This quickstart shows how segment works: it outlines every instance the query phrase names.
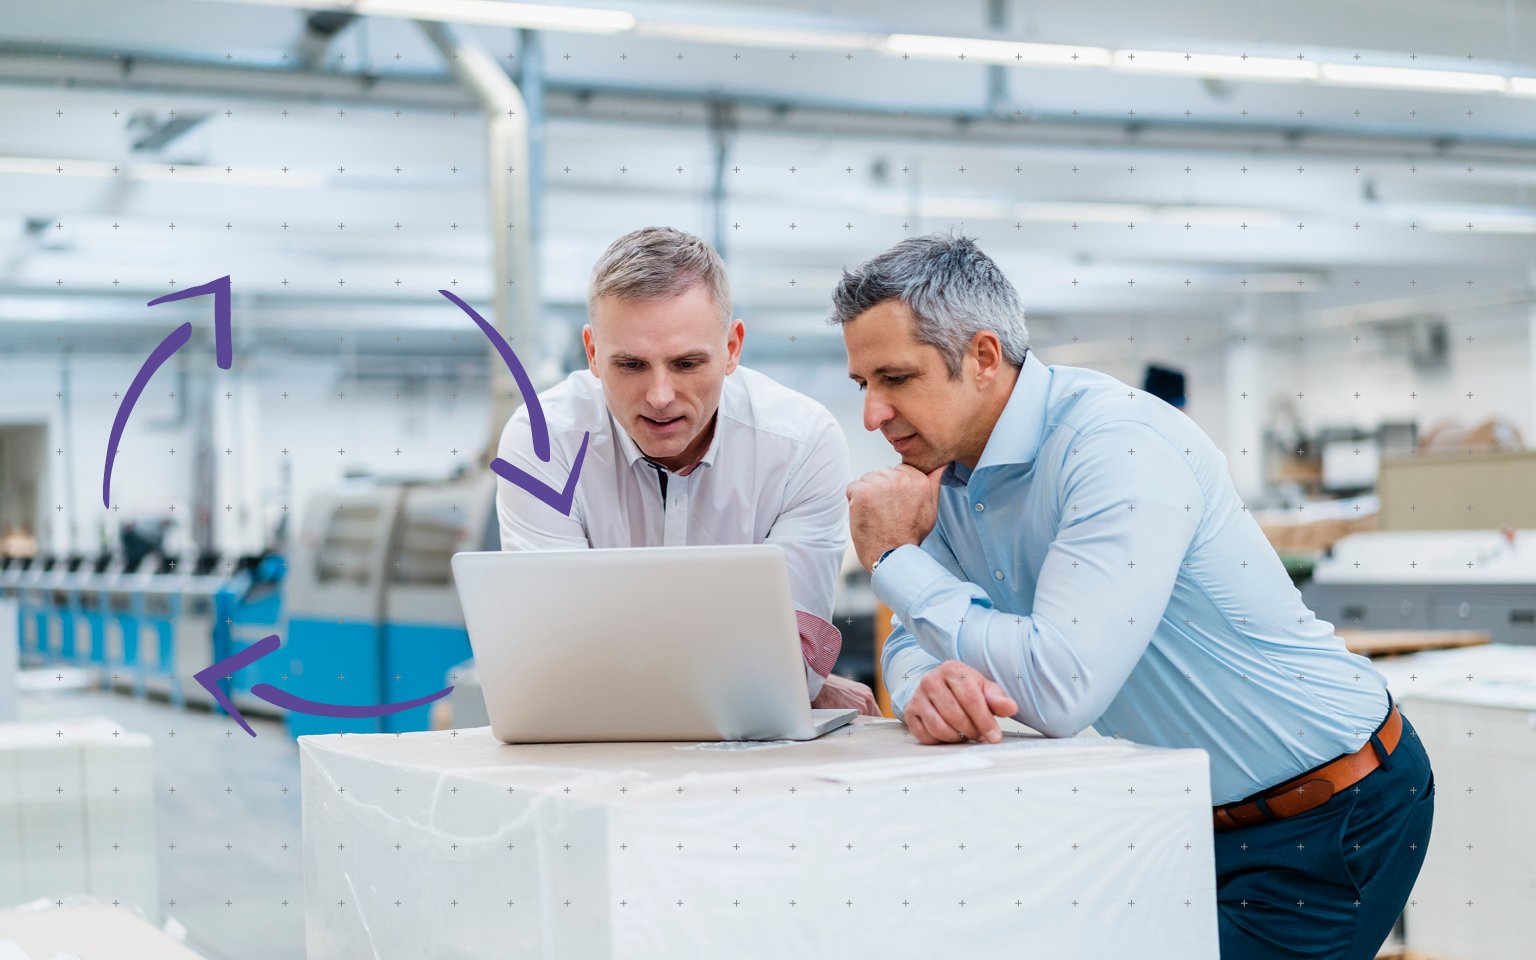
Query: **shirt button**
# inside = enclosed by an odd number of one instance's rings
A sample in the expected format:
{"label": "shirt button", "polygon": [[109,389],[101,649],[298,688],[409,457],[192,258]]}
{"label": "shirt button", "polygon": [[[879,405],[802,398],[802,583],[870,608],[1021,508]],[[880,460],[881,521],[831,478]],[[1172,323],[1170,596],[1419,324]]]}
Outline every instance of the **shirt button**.
{"label": "shirt button", "polygon": [[996,570],[994,573],[995,578],[1000,581],[1004,579],[1004,572],[1001,570]]}
{"label": "shirt button", "polygon": [[984,511],[985,507],[984,503],[978,502],[974,505],[975,512],[980,513]]}

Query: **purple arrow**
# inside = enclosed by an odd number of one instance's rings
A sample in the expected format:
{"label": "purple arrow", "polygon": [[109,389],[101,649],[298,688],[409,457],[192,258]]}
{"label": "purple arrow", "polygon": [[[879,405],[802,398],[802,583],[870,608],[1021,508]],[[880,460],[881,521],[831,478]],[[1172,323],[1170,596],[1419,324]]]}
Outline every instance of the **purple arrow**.
{"label": "purple arrow", "polygon": [[[250,690],[254,695],[281,708],[307,714],[346,718],[360,718],[382,716],[410,709],[438,700],[452,691],[452,685],[432,694],[406,701],[379,704],[345,705],[313,701],[298,697],[265,683],[258,683]],[[276,634],[263,638],[247,648],[196,673],[195,678],[215,699],[218,704],[241,725],[250,736],[255,737],[255,732],[232,703],[219,684],[219,680],[273,652],[281,644]]]}
{"label": "purple arrow", "polygon": [[[147,383],[163,363],[190,340],[192,328],[191,323],[182,323],[156,346],[135,376],[117,411],[110,429],[103,479],[103,506],[109,506],[111,477],[119,440],[132,410]],[[150,301],[149,306],[212,294],[215,299],[215,323],[216,363],[222,369],[230,369],[232,362],[231,310],[231,284],[229,274],[211,281],[168,294]]]}
{"label": "purple arrow", "polygon": [[[438,291],[472,318],[492,344],[513,376],[529,413],[529,423],[535,454],[544,462],[550,462],[552,455],[547,423],[532,383],[510,346],[497,330],[464,301],[449,290]],[[584,436],[565,486],[559,491],[498,456],[493,459],[489,466],[493,472],[531,494],[563,515],[569,515],[573,501],[575,488],[590,438],[588,431]]]}

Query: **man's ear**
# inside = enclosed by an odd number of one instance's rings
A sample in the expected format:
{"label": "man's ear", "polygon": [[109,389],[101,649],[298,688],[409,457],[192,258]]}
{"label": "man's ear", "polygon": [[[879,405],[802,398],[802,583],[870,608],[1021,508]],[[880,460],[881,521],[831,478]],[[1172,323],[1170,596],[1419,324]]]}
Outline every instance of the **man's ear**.
{"label": "man's ear", "polygon": [[744,342],[745,330],[743,322],[739,318],[732,321],[728,331],[726,346],[727,351],[725,366],[725,374],[730,375],[737,368]]}
{"label": "man's ear", "polygon": [[592,325],[589,323],[583,326],[582,337],[590,372],[595,376],[601,377],[596,360],[596,348]]}
{"label": "man's ear", "polygon": [[1000,340],[994,331],[983,330],[974,334],[969,350],[977,365],[977,385],[983,387],[989,385],[998,375],[1005,361],[1001,346]]}

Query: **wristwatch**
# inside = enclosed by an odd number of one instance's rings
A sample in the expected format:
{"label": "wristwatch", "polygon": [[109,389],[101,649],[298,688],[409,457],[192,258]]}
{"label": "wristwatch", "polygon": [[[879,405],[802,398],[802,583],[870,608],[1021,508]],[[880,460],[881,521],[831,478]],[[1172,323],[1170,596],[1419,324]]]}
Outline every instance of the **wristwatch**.
{"label": "wristwatch", "polygon": [[893,547],[885,551],[874,563],[870,569],[871,575],[897,548]]}

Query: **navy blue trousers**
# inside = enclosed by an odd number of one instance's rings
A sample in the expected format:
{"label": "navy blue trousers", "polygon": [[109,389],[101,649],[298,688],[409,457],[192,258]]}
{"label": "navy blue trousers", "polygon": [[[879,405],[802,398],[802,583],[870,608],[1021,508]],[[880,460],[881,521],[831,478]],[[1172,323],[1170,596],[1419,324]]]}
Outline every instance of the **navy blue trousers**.
{"label": "navy blue trousers", "polygon": [[1402,738],[1383,766],[1313,810],[1289,818],[1215,833],[1219,934],[1222,960],[1371,960],[1388,935],[1408,898],[1425,856],[1433,817],[1434,780],[1428,756],[1405,715]]}

